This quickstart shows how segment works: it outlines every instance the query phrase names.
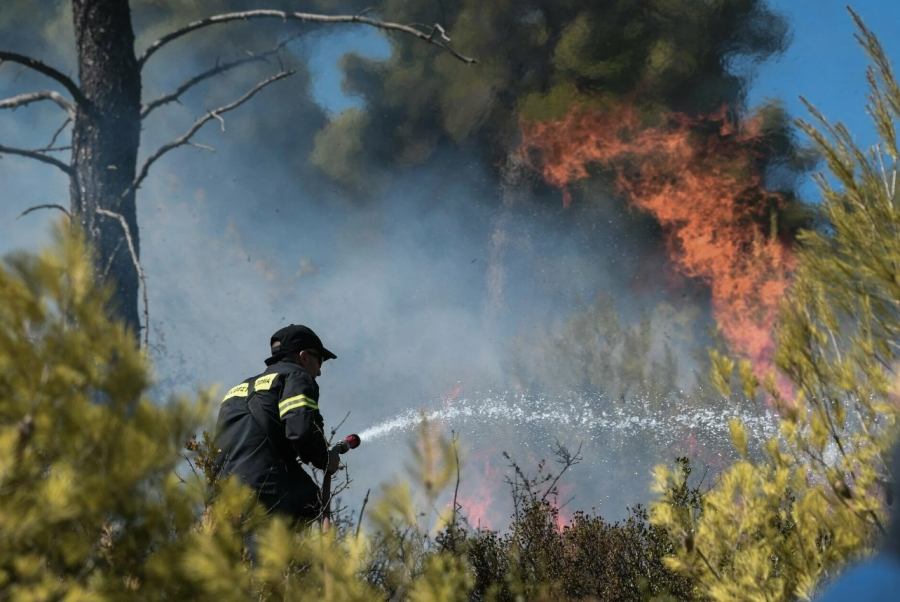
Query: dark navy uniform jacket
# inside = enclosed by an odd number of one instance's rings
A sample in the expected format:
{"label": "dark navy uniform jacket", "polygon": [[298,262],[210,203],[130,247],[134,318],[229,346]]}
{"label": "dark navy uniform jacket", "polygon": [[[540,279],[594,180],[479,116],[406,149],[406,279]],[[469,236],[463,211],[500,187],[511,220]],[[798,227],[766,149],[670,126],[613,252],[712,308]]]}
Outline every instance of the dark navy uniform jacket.
{"label": "dark navy uniform jacket", "polygon": [[320,512],[319,490],[314,481],[301,467],[298,460],[324,470],[328,461],[328,449],[323,420],[319,410],[319,390],[315,379],[302,367],[285,359],[268,367],[263,373],[248,379],[228,391],[223,400],[217,422],[215,444],[220,451],[217,460],[222,475],[235,474],[245,483],[258,492],[259,500],[271,510],[282,512],[297,518],[313,518]]}

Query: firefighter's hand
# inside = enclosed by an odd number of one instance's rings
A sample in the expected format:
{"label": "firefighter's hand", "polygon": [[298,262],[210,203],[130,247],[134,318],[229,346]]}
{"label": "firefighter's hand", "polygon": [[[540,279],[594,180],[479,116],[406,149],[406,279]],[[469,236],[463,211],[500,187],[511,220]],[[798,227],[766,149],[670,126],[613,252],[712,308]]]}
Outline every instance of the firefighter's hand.
{"label": "firefighter's hand", "polygon": [[338,471],[340,467],[340,455],[337,449],[333,448],[329,450],[328,463],[325,472],[326,475],[331,475]]}

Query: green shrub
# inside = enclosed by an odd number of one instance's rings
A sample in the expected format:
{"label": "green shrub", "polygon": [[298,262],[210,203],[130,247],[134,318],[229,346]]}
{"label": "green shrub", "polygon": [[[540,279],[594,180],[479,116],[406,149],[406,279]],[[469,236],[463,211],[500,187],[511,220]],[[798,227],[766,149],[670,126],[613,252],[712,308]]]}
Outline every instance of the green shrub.
{"label": "green shrub", "polygon": [[[568,523],[562,524],[556,502],[558,477],[578,461],[579,456],[559,447],[561,469],[558,474],[544,473],[542,466],[535,477],[529,477],[513,462],[512,467],[516,478],[511,481],[515,510],[512,523],[504,534],[488,530],[478,530],[468,535],[462,546],[475,576],[472,600],[509,601],[535,599],[571,600],[594,599],[612,602],[638,601],[651,599],[694,600],[693,585],[689,579],[677,574],[664,565],[664,559],[672,555],[675,547],[666,531],[649,523],[647,511],[638,505],[624,522],[609,523],[596,514],[578,511]],[[684,508],[696,510],[699,506],[700,491],[683,486],[683,492],[672,494]],[[691,472],[687,459],[680,459],[685,476]]]}

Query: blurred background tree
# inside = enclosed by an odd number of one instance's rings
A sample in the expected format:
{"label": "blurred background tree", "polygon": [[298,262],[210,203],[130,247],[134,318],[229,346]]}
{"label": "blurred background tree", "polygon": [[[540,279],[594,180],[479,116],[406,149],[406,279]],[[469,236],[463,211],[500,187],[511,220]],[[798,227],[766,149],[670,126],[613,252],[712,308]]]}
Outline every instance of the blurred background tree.
{"label": "blurred background tree", "polygon": [[[390,0],[372,5],[377,14],[391,14],[404,21],[447,24],[456,43],[481,59],[480,65],[472,70],[400,38],[392,38],[392,56],[385,62],[349,54],[343,59],[346,91],[363,97],[362,118],[356,110],[334,120],[318,137],[317,144],[326,145],[336,138],[356,149],[350,156],[358,174],[362,165],[374,167],[423,164],[448,145],[493,163],[504,159],[518,147],[519,119],[544,119],[564,116],[574,103],[595,102],[597,98],[633,97],[637,103],[652,105],[658,112],[677,111],[695,115],[713,112],[725,104],[739,108],[746,80],[733,68],[736,61],[762,61],[783,50],[789,40],[787,23],[762,0],[728,0],[712,3],[649,0],[595,3],[578,0],[559,2],[482,3],[466,1],[409,4]],[[350,5],[331,0],[319,0],[322,10],[350,10]],[[791,150],[788,138],[783,138],[774,156],[783,156]],[[322,166],[325,170],[341,168],[332,155],[331,166]],[[784,136],[786,129],[772,132]]]}

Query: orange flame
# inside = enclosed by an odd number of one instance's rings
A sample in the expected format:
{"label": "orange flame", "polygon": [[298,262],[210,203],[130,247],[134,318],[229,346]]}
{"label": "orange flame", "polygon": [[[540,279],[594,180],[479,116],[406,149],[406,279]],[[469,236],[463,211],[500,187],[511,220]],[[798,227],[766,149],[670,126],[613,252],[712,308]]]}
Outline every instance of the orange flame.
{"label": "orange flame", "polygon": [[487,498],[481,492],[479,495],[471,496],[459,496],[458,503],[460,504],[462,516],[465,516],[469,526],[479,530],[483,529],[488,530],[494,529],[500,521],[498,514],[495,508],[495,501],[492,496]]}
{"label": "orange flame", "polygon": [[462,513],[471,527],[482,529],[494,529],[503,522],[502,510],[505,506],[498,497],[502,484],[502,480],[496,468],[492,465],[490,458],[500,455],[494,450],[482,450],[478,463],[483,463],[483,468],[480,475],[475,475],[465,488],[473,493],[460,492],[457,500],[462,509]]}
{"label": "orange flame", "polygon": [[[679,114],[670,114],[663,125],[645,128],[635,108],[625,105],[603,110],[575,107],[563,120],[546,122],[522,122],[522,155],[537,158],[537,168],[547,182],[562,189],[565,207],[572,201],[568,185],[589,175],[588,167],[593,165],[613,172],[616,189],[636,207],[652,214],[667,230],[670,256],[683,274],[702,279],[710,286],[714,316],[732,351],[751,360],[759,372],[769,368],[774,350],[773,333],[778,303],[790,284],[795,261],[790,245],[767,233],[761,223],[769,208],[782,202],[779,196],[764,191],[753,145],[760,141],[759,124],[751,120],[739,129],[730,124],[724,111],[699,120]],[[712,133],[698,135],[702,125]]]}

